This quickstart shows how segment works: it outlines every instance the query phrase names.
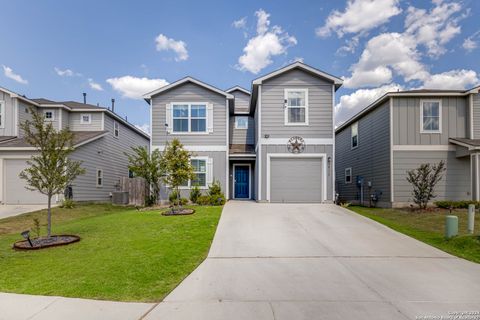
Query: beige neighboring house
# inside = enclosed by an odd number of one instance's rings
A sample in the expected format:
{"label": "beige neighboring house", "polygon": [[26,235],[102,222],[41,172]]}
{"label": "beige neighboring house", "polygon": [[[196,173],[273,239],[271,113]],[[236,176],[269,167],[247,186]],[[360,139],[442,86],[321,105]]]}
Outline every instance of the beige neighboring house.
{"label": "beige neighboring house", "polygon": [[[47,202],[47,197],[38,192],[27,190],[25,181],[19,178],[19,173],[28,166],[26,162],[36,152],[34,148],[25,142],[23,133],[19,124],[31,118],[29,107],[44,114],[45,121],[51,123],[57,129],[69,128],[74,134],[74,151],[70,157],[75,160],[83,161],[82,167],[86,168],[86,173],[75,180],[72,186],[73,199],[77,201],[109,201],[112,192],[118,190],[120,178],[129,175],[128,162],[124,152],[129,152],[132,146],[149,146],[149,135],[137,128],[115,113],[108,109],[89,104],[70,101],[60,102],[43,99],[30,99],[0,87],[0,204],[43,204]],[[63,195],[57,195],[54,200],[58,201],[62,199]]]}

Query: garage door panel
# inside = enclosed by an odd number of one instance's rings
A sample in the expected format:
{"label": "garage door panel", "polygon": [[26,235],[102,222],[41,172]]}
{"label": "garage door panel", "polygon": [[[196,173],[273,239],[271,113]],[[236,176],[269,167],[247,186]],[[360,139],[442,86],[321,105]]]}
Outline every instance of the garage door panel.
{"label": "garage door panel", "polygon": [[28,167],[26,160],[14,159],[9,159],[4,161],[4,176],[5,198],[5,204],[45,204],[47,201],[47,197],[39,192],[37,191],[31,191],[25,188],[27,184],[26,185],[26,181],[20,178],[19,175],[21,171]]}
{"label": "garage door panel", "polygon": [[273,202],[322,202],[322,184],[323,180],[322,169],[322,158],[278,158],[272,157],[270,160],[270,200]]}

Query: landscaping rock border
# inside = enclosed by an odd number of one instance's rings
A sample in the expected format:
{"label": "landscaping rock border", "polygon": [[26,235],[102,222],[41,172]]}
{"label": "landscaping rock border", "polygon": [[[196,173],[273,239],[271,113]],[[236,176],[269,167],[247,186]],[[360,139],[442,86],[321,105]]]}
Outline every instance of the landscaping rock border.
{"label": "landscaping rock border", "polygon": [[179,211],[173,212],[173,214],[171,210],[167,210],[163,212],[162,213],[163,216],[176,216],[191,215],[195,213],[195,211],[194,209],[186,208]]}
{"label": "landscaping rock border", "polygon": [[61,234],[63,235],[53,235],[50,237],[43,237],[32,239],[31,240],[33,247],[29,244],[28,240],[19,240],[13,244],[13,249],[18,250],[35,250],[71,244],[80,241],[81,238],[79,236],[75,235]]}

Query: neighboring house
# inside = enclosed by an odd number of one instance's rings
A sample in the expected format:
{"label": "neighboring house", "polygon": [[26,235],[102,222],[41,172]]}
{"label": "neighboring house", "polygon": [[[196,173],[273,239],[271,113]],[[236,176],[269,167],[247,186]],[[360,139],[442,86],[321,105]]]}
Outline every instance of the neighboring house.
{"label": "neighboring house", "polygon": [[[118,190],[120,178],[129,175],[128,162],[124,152],[130,152],[132,146],[149,146],[149,136],[121,117],[108,109],[92,105],[70,101],[62,102],[57,102],[45,99],[30,99],[0,87],[0,203],[5,204],[39,204],[46,203],[47,197],[36,191],[27,190],[25,181],[19,178],[19,173],[28,166],[26,162],[37,151],[33,147],[26,143],[20,124],[32,117],[29,108],[44,114],[45,121],[52,123],[55,129],[69,128],[74,134],[74,152],[70,155],[71,159],[83,161],[82,167],[86,169],[86,173],[78,177],[72,184],[73,199],[77,201],[109,201],[112,192]],[[58,202],[64,195],[58,195],[54,199]]]}
{"label": "neighboring house", "polygon": [[340,200],[356,203],[370,204],[371,194],[378,198],[377,206],[388,207],[403,207],[412,203],[412,187],[406,180],[408,170],[414,169],[425,163],[435,164],[443,160],[446,164],[446,170],[436,189],[437,200],[480,200],[479,176],[480,126],[480,102],[479,87],[469,90],[417,90],[387,93],[336,129],[336,182]]}
{"label": "neighboring house", "polygon": [[[252,81],[252,92],[237,86],[224,91],[190,77],[185,78],[147,94],[143,97],[151,104],[151,122],[152,132],[151,149],[163,150],[166,142],[178,138],[194,155],[192,162],[197,175],[193,181],[186,182],[182,189],[182,195],[187,196],[192,185],[198,184],[205,191],[214,179],[219,181],[228,199],[254,199],[258,201],[283,202],[332,202],[334,197],[334,93],[341,86],[342,80],[300,62],[297,62]],[[162,187],[160,199],[168,200],[168,189]]]}

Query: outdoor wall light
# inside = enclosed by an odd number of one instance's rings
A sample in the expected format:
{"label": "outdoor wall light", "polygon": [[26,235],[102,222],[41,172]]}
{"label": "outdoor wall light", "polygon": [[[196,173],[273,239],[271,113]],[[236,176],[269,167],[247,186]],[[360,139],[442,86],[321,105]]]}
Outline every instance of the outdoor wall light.
{"label": "outdoor wall light", "polygon": [[269,134],[265,134],[264,137],[265,138],[267,139],[271,136]]}

